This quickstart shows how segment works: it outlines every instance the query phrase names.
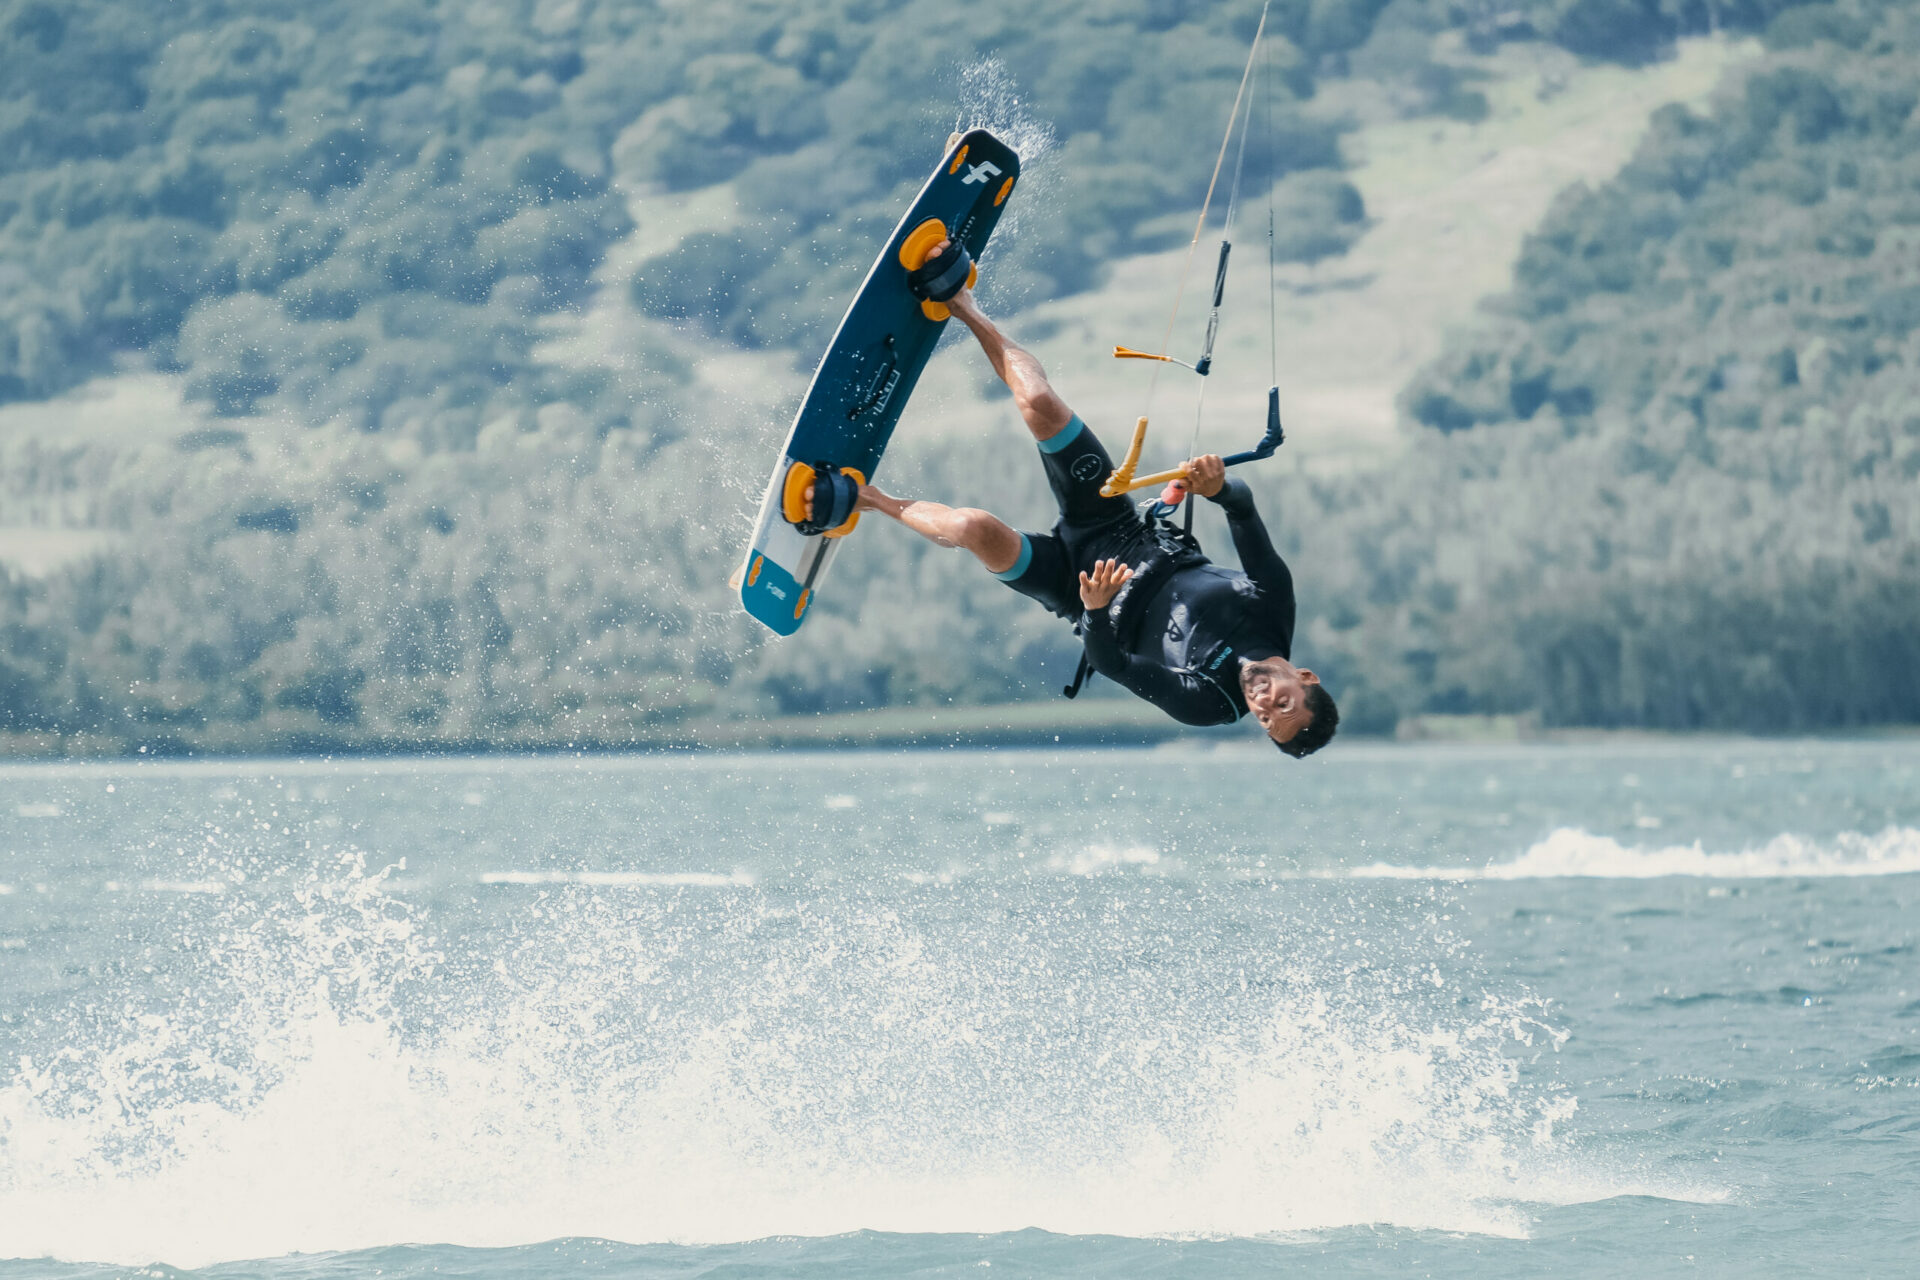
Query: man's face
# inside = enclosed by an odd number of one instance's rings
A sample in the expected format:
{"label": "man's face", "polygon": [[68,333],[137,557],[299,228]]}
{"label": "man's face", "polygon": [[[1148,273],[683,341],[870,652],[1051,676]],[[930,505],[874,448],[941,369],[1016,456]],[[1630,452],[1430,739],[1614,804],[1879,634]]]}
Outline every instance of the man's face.
{"label": "man's face", "polygon": [[1240,671],[1241,684],[1250,711],[1275,743],[1285,743],[1310,722],[1312,715],[1306,704],[1307,688],[1320,684],[1318,678],[1311,670],[1295,667],[1284,658],[1274,657],[1242,664]]}

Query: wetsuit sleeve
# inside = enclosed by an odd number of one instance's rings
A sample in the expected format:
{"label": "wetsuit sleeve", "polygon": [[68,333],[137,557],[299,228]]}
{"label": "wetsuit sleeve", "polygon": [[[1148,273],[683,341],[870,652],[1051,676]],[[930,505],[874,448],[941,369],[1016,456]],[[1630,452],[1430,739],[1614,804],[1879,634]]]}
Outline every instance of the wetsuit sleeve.
{"label": "wetsuit sleeve", "polygon": [[1268,612],[1267,619],[1290,643],[1295,626],[1296,606],[1292,576],[1289,567],[1274,548],[1267,530],[1256,509],[1250,487],[1240,479],[1229,476],[1220,492],[1211,499],[1224,510],[1242,570],[1261,589]]}
{"label": "wetsuit sleeve", "polygon": [[1169,714],[1174,719],[1187,725],[1211,725],[1231,723],[1238,717],[1238,708],[1213,684],[1193,672],[1174,669],[1122,651],[1107,608],[1085,611],[1082,626],[1086,654],[1093,669]]}

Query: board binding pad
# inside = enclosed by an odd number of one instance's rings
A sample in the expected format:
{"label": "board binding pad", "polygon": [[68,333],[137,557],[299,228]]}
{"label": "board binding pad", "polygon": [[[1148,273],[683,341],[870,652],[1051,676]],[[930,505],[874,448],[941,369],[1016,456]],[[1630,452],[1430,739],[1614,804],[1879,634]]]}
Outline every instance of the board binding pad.
{"label": "board binding pad", "polygon": [[802,535],[782,512],[789,476],[797,464],[808,469],[823,463],[870,479],[950,315],[946,306],[914,297],[906,278],[941,238],[957,238],[978,263],[1019,175],[1018,154],[986,130],[975,129],[957,137],[890,236],[842,320],[812,380],[775,465],[745,558],[736,576],[743,609],[778,635],[792,635],[803,625],[831,563],[853,522],[819,535]]}

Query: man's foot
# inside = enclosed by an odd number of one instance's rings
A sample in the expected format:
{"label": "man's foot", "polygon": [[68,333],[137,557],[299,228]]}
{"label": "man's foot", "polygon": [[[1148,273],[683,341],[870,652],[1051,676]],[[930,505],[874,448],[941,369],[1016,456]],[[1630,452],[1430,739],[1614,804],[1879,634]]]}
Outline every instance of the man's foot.
{"label": "man's foot", "polygon": [[[970,287],[964,285],[942,304],[954,315],[964,320],[970,317],[984,320],[984,315],[975,299]],[[929,261],[945,252],[951,242],[947,239],[943,239],[933,247],[928,256]]]}
{"label": "man's foot", "polygon": [[[858,487],[858,495],[854,509],[856,513],[864,512],[875,508],[873,497],[881,492],[871,485],[863,484]],[[805,492],[805,507],[807,520],[812,520],[814,516],[814,497],[816,486],[810,483]]]}

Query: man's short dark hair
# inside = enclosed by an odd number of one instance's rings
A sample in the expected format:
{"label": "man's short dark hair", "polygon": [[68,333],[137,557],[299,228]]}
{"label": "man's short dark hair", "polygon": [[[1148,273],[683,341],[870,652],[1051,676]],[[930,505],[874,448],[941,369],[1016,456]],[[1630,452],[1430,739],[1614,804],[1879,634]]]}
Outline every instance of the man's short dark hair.
{"label": "man's short dark hair", "polygon": [[1309,685],[1305,697],[1305,705],[1313,714],[1309,722],[1284,742],[1275,743],[1280,750],[1295,758],[1302,758],[1320,749],[1334,736],[1339,722],[1339,712],[1332,698],[1320,684]]}

